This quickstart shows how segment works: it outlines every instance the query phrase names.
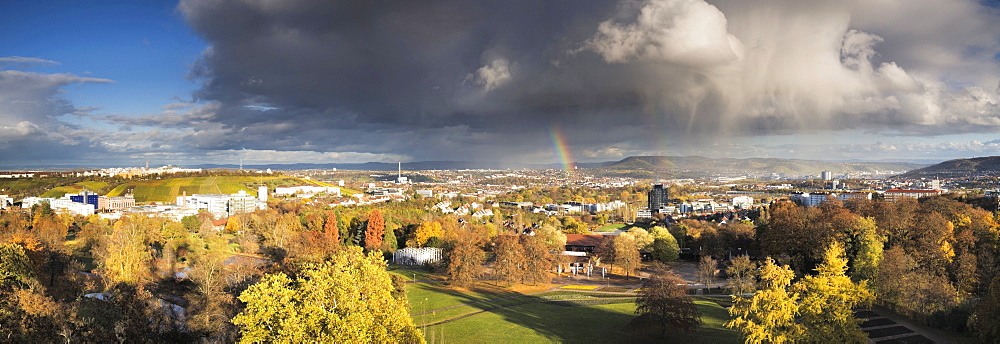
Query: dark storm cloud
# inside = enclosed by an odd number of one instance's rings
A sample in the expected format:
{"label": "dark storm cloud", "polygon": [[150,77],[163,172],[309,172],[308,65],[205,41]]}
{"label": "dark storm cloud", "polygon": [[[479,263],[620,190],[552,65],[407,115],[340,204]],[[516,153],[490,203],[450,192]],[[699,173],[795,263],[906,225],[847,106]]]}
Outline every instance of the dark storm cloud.
{"label": "dark storm cloud", "polygon": [[397,153],[417,159],[550,158],[536,147],[551,145],[549,130],[560,129],[576,150],[592,155],[652,151],[665,140],[689,140],[727,135],[756,135],[818,130],[865,129],[915,135],[995,130],[1000,123],[994,86],[1000,78],[996,61],[983,58],[998,53],[996,16],[972,1],[940,1],[900,4],[859,1],[704,1],[700,0],[492,2],[480,1],[184,1],[178,7],[195,31],[211,44],[191,74],[204,85],[195,96],[216,106],[198,118],[116,119],[123,124],[181,126],[186,121],[220,125],[195,142],[203,149],[260,149]]}

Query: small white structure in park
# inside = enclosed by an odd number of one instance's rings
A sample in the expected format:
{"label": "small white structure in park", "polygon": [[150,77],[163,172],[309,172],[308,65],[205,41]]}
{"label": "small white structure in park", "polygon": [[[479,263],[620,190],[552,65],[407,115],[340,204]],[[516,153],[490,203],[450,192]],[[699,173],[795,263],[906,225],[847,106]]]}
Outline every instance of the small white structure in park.
{"label": "small white structure in park", "polygon": [[428,263],[436,263],[441,261],[443,253],[443,249],[439,248],[434,248],[427,247],[423,248],[406,248],[395,251],[393,255],[393,263],[401,265],[422,265]]}

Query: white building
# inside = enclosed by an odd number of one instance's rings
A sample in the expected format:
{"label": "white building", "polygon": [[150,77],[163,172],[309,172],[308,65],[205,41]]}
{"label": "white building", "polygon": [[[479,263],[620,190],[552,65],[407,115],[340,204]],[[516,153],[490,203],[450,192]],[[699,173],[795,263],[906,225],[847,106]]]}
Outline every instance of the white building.
{"label": "white building", "polygon": [[258,187],[258,193],[257,197],[260,202],[267,202],[268,198],[268,188],[266,185],[262,185]]}
{"label": "white building", "polygon": [[842,201],[846,201],[852,199],[863,199],[872,200],[872,194],[865,192],[845,192],[840,194],[835,197]]}
{"label": "white building", "polygon": [[13,198],[8,196],[9,195],[0,195],[0,209],[5,209],[13,205],[14,201],[14,199]]}
{"label": "white building", "polygon": [[274,194],[277,196],[304,195],[304,194],[311,195],[322,193],[325,193],[329,195],[339,197],[340,195],[340,187],[330,187],[311,185],[301,185],[299,186],[276,187]]}
{"label": "white building", "polygon": [[84,203],[77,203],[67,199],[52,199],[49,204],[53,211],[60,212],[65,212],[77,215],[81,215],[85,216],[94,214],[95,210],[93,205]]}
{"label": "white building", "polygon": [[427,189],[418,189],[417,191],[416,189],[416,194],[424,198],[428,198],[433,197],[433,190]]}
{"label": "white building", "polygon": [[34,205],[44,203],[50,203],[54,198],[31,197],[27,197],[22,199],[21,203],[22,203],[21,207],[25,209],[31,209]]}
{"label": "white building", "polygon": [[827,197],[832,195],[827,193],[796,193],[791,196],[805,206],[813,207],[818,205],[827,200]]}
{"label": "white building", "polygon": [[177,205],[190,210],[211,212],[216,218],[224,218],[233,215],[251,212],[268,207],[266,202],[262,202],[256,197],[242,190],[237,193],[229,195],[223,194],[197,194],[189,196],[182,196],[178,197]]}
{"label": "white building", "polygon": [[753,197],[747,196],[736,196],[731,199],[730,202],[733,207],[741,209],[747,209],[751,207],[754,201]]}

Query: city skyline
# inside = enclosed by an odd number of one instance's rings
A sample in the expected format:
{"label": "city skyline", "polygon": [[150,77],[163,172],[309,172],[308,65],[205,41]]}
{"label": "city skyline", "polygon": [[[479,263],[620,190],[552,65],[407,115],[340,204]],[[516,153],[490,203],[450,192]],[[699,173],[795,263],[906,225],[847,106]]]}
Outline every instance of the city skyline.
{"label": "city skyline", "polygon": [[205,164],[343,163],[453,160],[558,163],[614,161],[632,155],[793,158],[844,161],[934,161],[1000,154],[1000,12],[995,1],[847,2],[655,0],[651,1],[503,3],[472,1],[416,2],[186,1],[129,2],[10,1],[0,5],[0,18],[7,26],[0,38],[0,169],[9,166],[89,165],[140,166],[146,161],[183,166]]}

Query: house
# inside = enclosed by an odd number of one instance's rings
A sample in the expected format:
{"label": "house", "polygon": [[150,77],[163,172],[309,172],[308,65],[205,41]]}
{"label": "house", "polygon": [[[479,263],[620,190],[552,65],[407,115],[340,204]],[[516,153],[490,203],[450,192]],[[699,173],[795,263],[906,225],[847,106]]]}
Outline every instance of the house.
{"label": "house", "polygon": [[890,189],[891,190],[886,190],[883,194],[885,200],[889,202],[894,202],[900,199],[905,198],[917,198],[935,196],[939,195],[943,192],[940,190],[912,190]]}
{"label": "house", "polygon": [[608,237],[604,235],[569,234],[565,234],[567,239],[565,249],[566,251],[575,252],[583,252],[592,253],[599,252],[600,248]]}

